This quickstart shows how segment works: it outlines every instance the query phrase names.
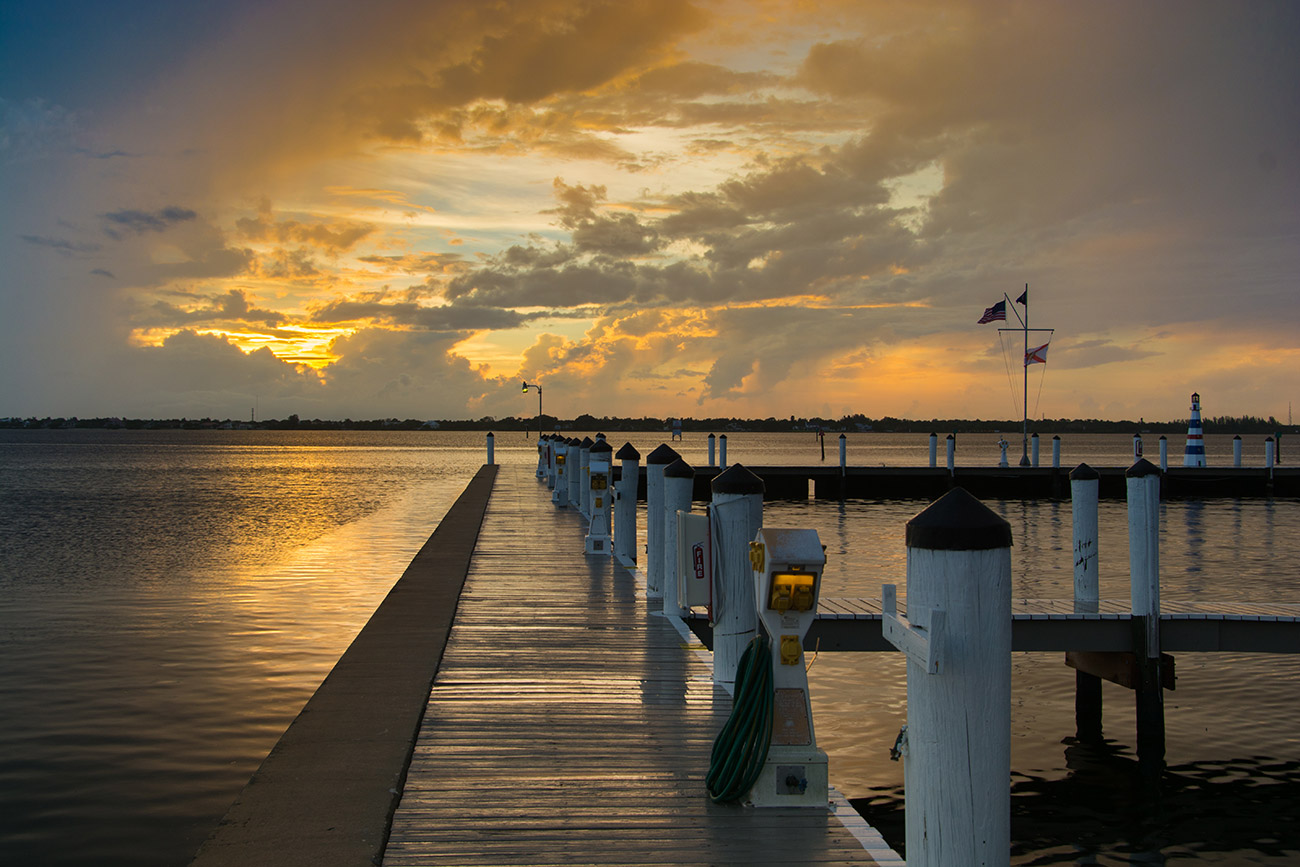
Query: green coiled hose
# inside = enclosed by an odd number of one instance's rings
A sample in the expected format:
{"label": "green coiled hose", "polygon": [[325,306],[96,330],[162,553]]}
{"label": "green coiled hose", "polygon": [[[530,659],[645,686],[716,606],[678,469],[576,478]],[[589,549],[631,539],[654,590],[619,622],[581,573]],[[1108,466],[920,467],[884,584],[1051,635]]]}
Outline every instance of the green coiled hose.
{"label": "green coiled hose", "polygon": [[766,635],[760,634],[750,642],[738,664],[735,682],[735,697],[731,714],[715,740],[712,751],[710,768],[706,782],[711,799],[715,802],[736,801],[748,792],[761,771],[768,755],[773,724],[774,693],[770,644]]}

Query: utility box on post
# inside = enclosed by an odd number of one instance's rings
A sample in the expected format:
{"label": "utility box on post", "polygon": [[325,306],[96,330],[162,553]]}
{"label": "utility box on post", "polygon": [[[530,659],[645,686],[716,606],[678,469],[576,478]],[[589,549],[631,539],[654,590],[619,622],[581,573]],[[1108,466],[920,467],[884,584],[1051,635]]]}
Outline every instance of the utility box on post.
{"label": "utility box on post", "polygon": [[610,483],[612,478],[612,448],[606,441],[593,443],[588,450],[588,481],[589,489],[586,499],[590,509],[589,531],[585,539],[585,552],[589,554],[599,554],[608,556],[611,552],[610,516],[614,490]]}
{"label": "utility box on post", "polygon": [[828,770],[826,753],[817,748],[811,710],[802,642],[815,617],[825,556],[816,530],[761,528],[750,546],[757,612],[772,642],[774,709],[771,743],[765,764],[751,790],[749,800],[756,807],[801,807],[828,808]]}
{"label": "utility box on post", "polygon": [[552,444],[554,451],[554,459],[556,471],[556,479],[552,494],[552,501],[557,507],[564,508],[568,506],[569,500],[569,481],[567,473],[567,458],[569,450],[569,445],[567,441],[558,437]]}
{"label": "utility box on post", "polygon": [[711,606],[712,596],[712,549],[710,535],[710,520],[707,514],[694,514],[683,511],[676,511],[677,522],[678,604],[680,608],[687,609],[698,606]]}

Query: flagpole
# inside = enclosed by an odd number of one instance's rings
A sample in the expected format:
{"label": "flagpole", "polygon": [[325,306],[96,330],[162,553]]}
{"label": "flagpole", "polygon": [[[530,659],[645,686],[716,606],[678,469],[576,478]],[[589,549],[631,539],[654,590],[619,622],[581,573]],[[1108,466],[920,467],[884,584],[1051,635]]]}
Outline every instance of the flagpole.
{"label": "flagpole", "polygon": [[1029,320],[1027,297],[1028,284],[1025,283],[1025,313],[1023,321],[1024,353],[1022,361],[1024,379],[1023,392],[1023,418],[1022,441],[1022,455],[1020,466],[1025,467],[1030,465],[1030,460],[1028,454],[1028,435],[1027,392],[1028,370],[1028,342]]}

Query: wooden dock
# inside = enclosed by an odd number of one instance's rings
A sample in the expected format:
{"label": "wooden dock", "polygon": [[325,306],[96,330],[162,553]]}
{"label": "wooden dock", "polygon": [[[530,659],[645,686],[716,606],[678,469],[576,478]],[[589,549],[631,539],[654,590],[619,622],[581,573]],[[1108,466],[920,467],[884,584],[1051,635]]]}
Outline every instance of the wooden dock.
{"label": "wooden dock", "polygon": [[606,557],[583,555],[584,520],[571,510],[557,510],[530,468],[500,468],[414,750],[382,863],[391,867],[410,865],[811,865],[864,864],[903,865],[897,854],[836,795],[834,812],[713,805],[704,789],[712,742],[731,710],[729,694],[712,684],[708,655],[688,641],[670,619],[651,613],[640,578]]}

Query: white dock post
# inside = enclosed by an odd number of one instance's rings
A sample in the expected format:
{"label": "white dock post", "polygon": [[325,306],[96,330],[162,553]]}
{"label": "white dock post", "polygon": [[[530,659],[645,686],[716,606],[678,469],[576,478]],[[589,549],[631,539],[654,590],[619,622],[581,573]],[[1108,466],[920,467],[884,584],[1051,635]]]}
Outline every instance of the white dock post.
{"label": "white dock post", "polygon": [[581,512],[581,495],[580,486],[583,480],[581,466],[581,441],[575,437],[568,440],[566,468],[566,475],[568,479],[568,506]]}
{"label": "white dock post", "polygon": [[591,514],[590,469],[590,449],[596,442],[588,436],[581,441],[579,448],[579,501],[581,514],[590,522]]}
{"label": "white dock post", "polygon": [[663,502],[664,541],[663,576],[663,612],[680,616],[690,612],[679,605],[678,543],[677,511],[691,512],[695,470],[681,458],[664,467],[663,474],[664,493]]}
{"label": "white dock post", "polygon": [[1136,695],[1137,751],[1140,766],[1150,770],[1163,768],[1165,745],[1159,626],[1160,605],[1159,592],[1160,471],[1148,461],[1140,460],[1126,471],[1129,536],[1132,616],[1135,622],[1135,651],[1139,672]]}
{"label": "white dock post", "polygon": [[557,435],[552,443],[556,472],[554,489],[552,493],[552,503],[560,508],[567,508],[569,501],[569,482],[567,472],[568,468],[567,464],[569,448],[568,440]]}
{"label": "white dock post", "polygon": [[592,445],[590,451],[588,480],[589,484],[590,521],[588,531],[584,541],[585,553],[609,556],[612,552],[611,514],[613,509],[612,496],[614,492],[610,484],[612,477],[612,447],[602,439]]}
{"label": "white dock post", "polygon": [[737,668],[745,649],[757,632],[757,614],[754,603],[753,574],[749,545],[762,525],[764,484],[760,478],[737,463],[711,480],[712,501],[711,510],[715,546],[713,554],[714,680],[733,693]]}
{"label": "white dock post", "polygon": [[486,435],[486,445],[487,457],[486,462],[489,466],[495,464],[494,453],[494,442],[495,438],[493,432],[488,432]]}
{"label": "white dock post", "polygon": [[639,485],[639,465],[640,453],[627,441],[614,456],[621,462],[621,477],[615,503],[614,543],[616,556],[626,564],[637,562],[637,501]]}
{"label": "white dock post", "polygon": [[1133,436],[1133,449],[1132,456],[1134,461],[1141,459],[1143,456],[1143,445],[1140,433],[1135,433]]}
{"label": "white dock post", "polygon": [[907,619],[892,614],[892,586],[886,586],[883,635],[907,654],[908,718],[905,747],[906,848],[908,867],[950,867],[954,865],[1007,865],[1010,850],[1011,532],[1009,524],[962,488],[955,488],[907,523]]}
{"label": "white dock post", "polygon": [[[1099,473],[1085,463],[1080,463],[1070,474],[1072,510],[1074,566],[1074,613],[1097,613],[1099,609],[1099,535],[1098,531]],[[1102,686],[1100,677],[1076,669],[1076,737],[1083,742],[1100,743],[1102,739]]]}
{"label": "white dock post", "polygon": [[716,467],[715,459],[716,447],[716,437],[712,432],[707,436],[708,460],[707,467]]}
{"label": "white dock post", "polygon": [[839,464],[841,477],[846,476],[847,464],[847,439],[845,434],[841,433],[839,437]]}
{"label": "white dock post", "polygon": [[554,490],[556,483],[557,470],[556,463],[556,436],[552,434],[544,438],[547,456],[547,483],[548,489]]}
{"label": "white dock post", "polygon": [[1233,439],[1233,468],[1239,468],[1242,466],[1242,441],[1240,435],[1235,435]]}
{"label": "white dock post", "polygon": [[1161,435],[1159,439],[1159,465],[1162,472],[1166,472],[1168,468],[1168,444],[1166,435]]}
{"label": "white dock post", "polygon": [[937,434],[933,432],[929,436],[929,464],[930,468],[937,468]]}
{"label": "white dock post", "polygon": [[1007,454],[1009,443],[1003,439],[999,441],[1000,451],[1000,458],[998,466],[1004,468],[1009,466],[1008,458]]}
{"label": "white dock post", "polygon": [[727,435],[724,434],[719,436],[719,469],[724,470],[727,468]]}
{"label": "white dock post", "polygon": [[664,518],[664,470],[667,465],[680,458],[679,454],[666,444],[661,444],[646,457],[646,498],[647,502],[646,519],[646,560],[647,594],[649,598],[655,599],[663,597],[664,568],[666,553],[664,542],[665,535]]}
{"label": "white dock post", "polygon": [[947,468],[950,474],[953,474],[955,469],[955,435],[949,434],[947,437]]}
{"label": "white dock post", "polygon": [[1274,451],[1275,449],[1274,437],[1270,436],[1265,439],[1265,453],[1264,466],[1271,469],[1275,463]]}
{"label": "white dock post", "polygon": [[1039,434],[1036,432],[1030,436],[1031,444],[1031,467],[1039,467],[1040,444]]}
{"label": "white dock post", "polygon": [[1054,435],[1052,443],[1052,466],[1055,470],[1060,468],[1061,440],[1059,435]]}
{"label": "white dock post", "polygon": [[536,444],[538,455],[538,461],[535,475],[538,480],[545,480],[547,472],[547,460],[545,439],[541,434],[539,429],[538,439]]}

